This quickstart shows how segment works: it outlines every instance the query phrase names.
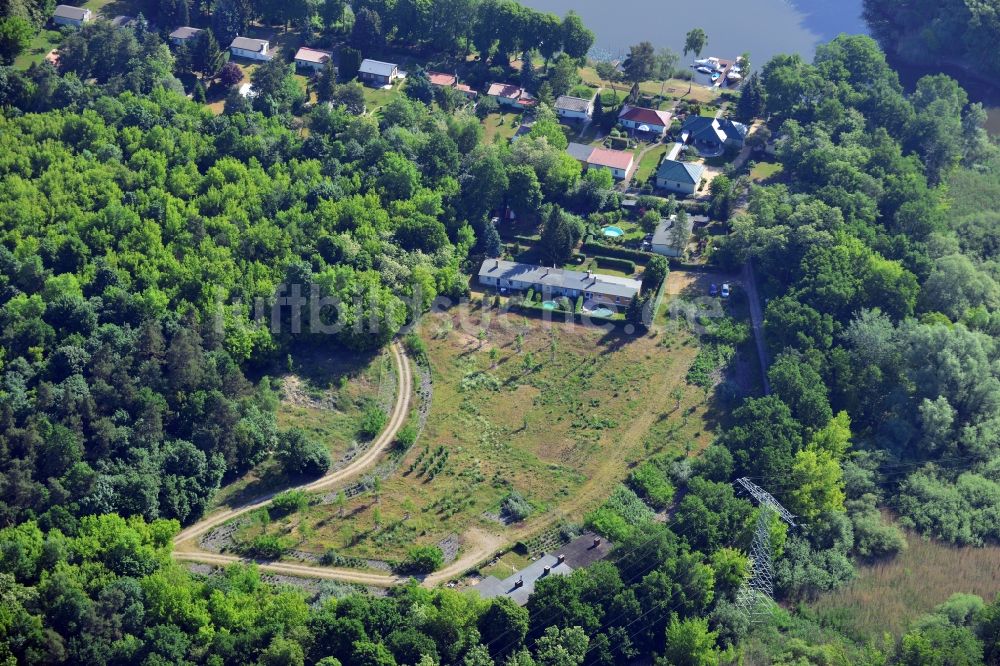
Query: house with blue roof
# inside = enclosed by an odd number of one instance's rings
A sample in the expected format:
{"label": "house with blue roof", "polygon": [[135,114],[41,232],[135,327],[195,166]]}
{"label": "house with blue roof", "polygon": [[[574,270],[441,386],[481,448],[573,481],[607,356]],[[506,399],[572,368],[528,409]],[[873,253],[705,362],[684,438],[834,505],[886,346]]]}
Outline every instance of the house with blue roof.
{"label": "house with blue roof", "polygon": [[663,159],[656,173],[656,188],[685,195],[693,195],[696,191],[704,173],[705,167],[700,164],[668,159]]}
{"label": "house with blue roof", "polygon": [[749,128],[741,123],[724,118],[715,118],[700,116],[689,116],[682,125],[680,132],[683,141],[695,147],[705,157],[722,155],[728,148],[742,149]]}

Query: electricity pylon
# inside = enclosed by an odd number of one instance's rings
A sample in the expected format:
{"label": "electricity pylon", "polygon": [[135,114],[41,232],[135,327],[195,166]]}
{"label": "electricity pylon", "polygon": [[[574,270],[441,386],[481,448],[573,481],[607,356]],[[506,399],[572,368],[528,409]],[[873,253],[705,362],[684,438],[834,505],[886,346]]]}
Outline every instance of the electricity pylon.
{"label": "electricity pylon", "polygon": [[758,621],[770,614],[773,602],[773,556],[770,533],[771,515],[776,514],[792,527],[796,526],[795,517],[767,492],[744,477],[735,481],[759,502],[760,509],[750,555],[752,569],[750,578],[746,581],[737,594],[736,604],[750,622]]}

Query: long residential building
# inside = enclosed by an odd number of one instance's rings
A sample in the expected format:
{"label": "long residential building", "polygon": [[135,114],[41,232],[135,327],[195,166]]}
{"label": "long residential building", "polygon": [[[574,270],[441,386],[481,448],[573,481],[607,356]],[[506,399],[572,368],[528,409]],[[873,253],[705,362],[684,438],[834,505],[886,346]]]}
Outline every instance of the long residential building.
{"label": "long residential building", "polygon": [[526,264],[496,259],[485,259],[478,273],[480,284],[497,288],[521,291],[532,289],[543,294],[547,298],[563,296],[574,298],[581,295],[589,301],[599,304],[628,305],[639,293],[642,283],[638,280],[596,273],[577,271]]}

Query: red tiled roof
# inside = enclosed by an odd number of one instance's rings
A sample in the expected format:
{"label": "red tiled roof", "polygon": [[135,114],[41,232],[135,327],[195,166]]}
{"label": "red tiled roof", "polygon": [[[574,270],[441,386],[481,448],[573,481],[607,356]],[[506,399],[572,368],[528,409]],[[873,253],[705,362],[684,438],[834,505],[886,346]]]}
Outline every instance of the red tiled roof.
{"label": "red tiled roof", "polygon": [[627,111],[620,116],[620,119],[627,120],[642,124],[663,126],[666,127],[670,125],[671,115],[667,112],[659,111],[641,107],[630,107]]}
{"label": "red tiled roof", "polygon": [[515,85],[503,83],[491,83],[487,93],[488,96],[495,96],[515,99],[521,97],[522,89]]}
{"label": "red tiled roof", "polygon": [[588,164],[618,169],[626,170],[631,167],[633,160],[633,154],[629,152],[609,149],[595,148],[587,160]]}
{"label": "red tiled roof", "polygon": [[294,60],[321,64],[332,57],[332,52],[304,47],[300,47],[296,53]]}
{"label": "red tiled roof", "polygon": [[469,86],[465,84],[457,84],[454,88],[458,91],[466,94],[475,96],[477,94],[475,90]]}
{"label": "red tiled roof", "polygon": [[457,81],[457,77],[453,74],[427,71],[427,75],[430,83],[434,85],[446,87],[454,86]]}

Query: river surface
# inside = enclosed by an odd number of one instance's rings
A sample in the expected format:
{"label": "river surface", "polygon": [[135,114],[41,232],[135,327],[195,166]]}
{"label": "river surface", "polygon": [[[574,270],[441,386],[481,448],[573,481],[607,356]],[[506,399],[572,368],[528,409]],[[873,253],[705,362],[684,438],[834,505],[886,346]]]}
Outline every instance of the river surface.
{"label": "river surface", "polygon": [[561,16],[573,9],[580,15],[584,23],[596,33],[594,54],[622,58],[628,53],[629,46],[645,40],[657,47],[668,47],[679,53],[683,51],[686,32],[696,27],[704,29],[708,36],[708,45],[701,55],[731,59],[745,52],[750,52],[752,62],[760,66],[779,53],[798,53],[810,62],[815,46],[842,33],[864,33],[868,31],[861,15],[861,0],[527,0],[521,1],[537,10],[553,12]]}

